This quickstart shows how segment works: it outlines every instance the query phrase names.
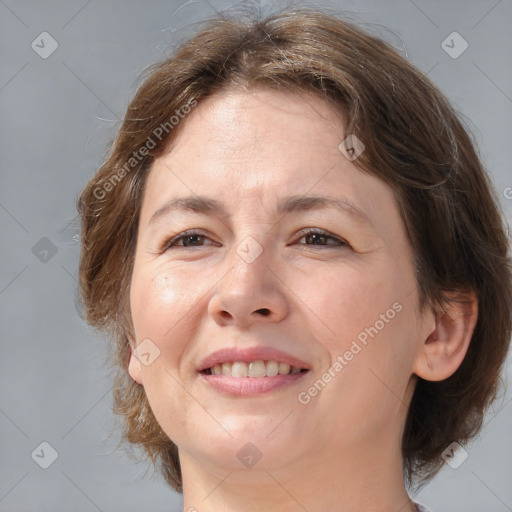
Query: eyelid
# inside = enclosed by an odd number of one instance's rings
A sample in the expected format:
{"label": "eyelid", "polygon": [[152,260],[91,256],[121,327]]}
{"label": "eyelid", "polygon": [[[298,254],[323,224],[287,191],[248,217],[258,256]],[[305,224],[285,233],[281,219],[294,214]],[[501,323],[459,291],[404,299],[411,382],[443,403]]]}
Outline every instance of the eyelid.
{"label": "eyelid", "polygon": [[[299,240],[305,236],[309,234],[316,234],[330,238],[337,241],[342,244],[337,247],[346,246],[350,245],[346,240],[331,233],[330,232],[320,228],[306,228],[298,232],[297,235]],[[319,247],[326,247],[333,244],[327,244],[324,246],[320,245]],[[311,245],[314,247],[316,244]]]}
{"label": "eyelid", "polygon": [[[298,244],[304,246],[303,248],[317,247],[328,248],[336,248],[351,247],[351,245],[345,240],[321,228],[306,228],[299,231],[295,236],[294,243],[306,236],[312,234],[317,234],[338,242],[340,244]],[[181,232],[170,238],[166,238],[160,249],[162,253],[173,247],[186,249],[190,247],[178,245],[172,245],[188,236],[197,235],[202,236],[208,239],[212,240],[211,235],[205,230],[194,228]],[[215,245],[215,241],[213,244],[207,244],[210,245]]]}
{"label": "eyelid", "polygon": [[[211,235],[207,232],[201,229],[195,229],[194,228],[181,232],[174,236],[170,238],[165,238],[161,246],[161,251],[164,252],[169,248],[177,241],[188,236],[197,235],[195,234],[211,239]],[[186,248],[188,247],[182,246],[173,246],[178,247]]]}

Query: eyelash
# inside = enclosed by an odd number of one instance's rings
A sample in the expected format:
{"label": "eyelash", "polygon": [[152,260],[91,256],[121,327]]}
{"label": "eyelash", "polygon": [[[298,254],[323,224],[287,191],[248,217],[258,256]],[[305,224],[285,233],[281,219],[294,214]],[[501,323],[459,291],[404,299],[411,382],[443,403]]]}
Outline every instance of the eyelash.
{"label": "eyelash", "polygon": [[[199,236],[209,238],[206,234],[196,230],[188,230],[166,241],[163,245],[161,249],[164,252],[169,249],[174,248],[189,248],[182,245],[174,245],[179,241],[191,236]],[[315,228],[309,228],[298,233],[301,239],[309,235],[319,235],[329,239],[334,240],[340,244],[335,247],[341,248],[350,246],[346,241],[332,235],[327,231]],[[328,247],[329,245],[334,246],[333,244],[306,244],[304,245],[313,246]]]}

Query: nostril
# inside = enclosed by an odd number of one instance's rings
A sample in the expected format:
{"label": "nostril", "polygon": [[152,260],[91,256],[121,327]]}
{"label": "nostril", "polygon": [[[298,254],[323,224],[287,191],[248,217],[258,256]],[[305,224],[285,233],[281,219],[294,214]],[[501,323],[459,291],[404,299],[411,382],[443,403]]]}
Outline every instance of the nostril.
{"label": "nostril", "polygon": [[267,316],[270,314],[270,310],[267,308],[263,308],[259,310],[258,310],[262,315]]}

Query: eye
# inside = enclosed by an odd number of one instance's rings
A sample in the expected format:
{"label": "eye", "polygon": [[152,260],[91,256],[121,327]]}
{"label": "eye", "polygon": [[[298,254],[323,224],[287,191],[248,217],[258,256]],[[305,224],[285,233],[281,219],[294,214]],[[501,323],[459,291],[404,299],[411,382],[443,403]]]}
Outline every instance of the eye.
{"label": "eye", "polygon": [[[302,231],[298,234],[303,236],[297,240],[306,239],[306,243],[301,245],[329,246],[342,247],[346,247],[350,246],[347,242],[323,230],[310,228]],[[164,243],[161,249],[163,251],[173,248],[177,248],[200,247],[206,244],[200,242],[206,240],[212,240],[205,234],[196,230],[189,230],[177,235]],[[330,240],[335,243],[326,243]],[[217,245],[215,243],[206,245]],[[307,243],[308,240],[312,243]]]}
{"label": "eye", "polygon": [[[174,237],[167,241],[163,243],[162,250],[164,251],[173,247],[195,247],[202,246],[201,241],[205,239],[209,239],[207,235],[201,232],[193,230],[188,230]],[[181,240],[184,244],[180,244]]]}
{"label": "eye", "polygon": [[[298,233],[303,236],[299,240],[305,239],[313,242],[310,244],[306,243],[305,245],[318,245],[323,246],[328,245],[340,247],[350,246],[347,242],[323,230],[319,229],[315,229],[311,228]],[[322,243],[322,241],[326,241],[328,240],[334,241],[336,243]]]}

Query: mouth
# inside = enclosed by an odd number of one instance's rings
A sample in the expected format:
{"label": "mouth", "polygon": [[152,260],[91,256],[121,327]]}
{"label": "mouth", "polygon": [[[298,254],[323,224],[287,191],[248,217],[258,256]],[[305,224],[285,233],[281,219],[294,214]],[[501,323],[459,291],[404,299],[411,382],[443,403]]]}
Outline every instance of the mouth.
{"label": "mouth", "polygon": [[282,388],[296,382],[311,370],[310,366],[305,362],[286,353],[270,347],[254,347],[246,348],[235,347],[220,350],[211,354],[199,364],[197,370],[206,383],[215,391],[232,396],[246,396],[264,393]]}
{"label": "mouth", "polygon": [[236,378],[262,378],[273,377],[279,375],[287,375],[307,372],[309,370],[305,368],[300,368],[275,360],[258,360],[247,363],[243,361],[238,361],[218,363],[211,367],[199,372],[205,375],[219,375],[230,376]]}

